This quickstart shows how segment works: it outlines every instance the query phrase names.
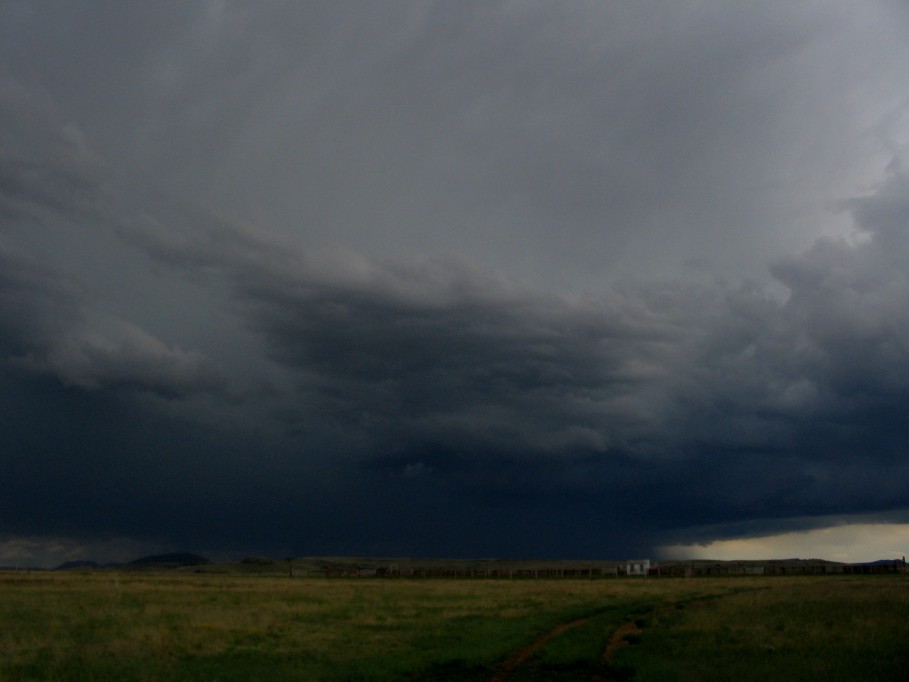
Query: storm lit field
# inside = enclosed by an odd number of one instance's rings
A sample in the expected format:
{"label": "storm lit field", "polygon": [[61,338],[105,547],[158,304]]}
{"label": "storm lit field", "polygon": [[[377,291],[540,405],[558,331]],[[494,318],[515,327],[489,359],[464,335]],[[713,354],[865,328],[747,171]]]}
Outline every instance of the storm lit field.
{"label": "storm lit field", "polygon": [[531,580],[305,579],[271,576],[160,574],[103,571],[92,573],[0,573],[0,680],[598,680],[621,679],[650,680],[904,680],[909,669],[909,581],[905,575],[664,579]]}

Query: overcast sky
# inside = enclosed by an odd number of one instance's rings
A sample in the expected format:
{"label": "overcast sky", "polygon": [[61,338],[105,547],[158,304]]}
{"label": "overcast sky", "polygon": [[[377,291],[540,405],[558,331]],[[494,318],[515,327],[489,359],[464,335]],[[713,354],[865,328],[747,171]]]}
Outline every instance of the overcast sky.
{"label": "overcast sky", "polygon": [[724,2],[682,1],[460,2],[7,0],[0,5],[0,564],[131,558],[146,551],[189,550],[221,556],[332,554],[610,558],[728,549],[814,556],[809,539],[837,527],[846,559],[909,551],[909,68],[909,7],[897,0]]}

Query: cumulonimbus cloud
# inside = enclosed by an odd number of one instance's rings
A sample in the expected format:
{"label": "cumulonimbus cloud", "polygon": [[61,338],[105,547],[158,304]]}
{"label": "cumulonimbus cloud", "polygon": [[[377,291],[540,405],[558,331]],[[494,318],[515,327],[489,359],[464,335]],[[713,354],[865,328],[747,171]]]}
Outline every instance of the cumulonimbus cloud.
{"label": "cumulonimbus cloud", "polygon": [[[530,549],[544,526],[556,544],[573,528],[641,547],[653,539],[697,541],[697,528],[880,514],[909,507],[903,412],[909,386],[909,182],[897,162],[883,184],[843,204],[828,230],[815,207],[865,180],[866,122],[848,104],[879,117],[906,76],[898,55],[879,72],[868,65],[902,43],[888,38],[855,63],[855,44],[885,25],[877,14],[853,30],[852,11],[841,10],[819,29],[816,8],[780,3],[729,13],[706,7],[649,8],[385,5],[368,15],[331,3],[281,4],[253,13],[234,6],[169,4],[151,27],[139,5],[118,8],[130,46],[101,39],[111,26],[75,9],[47,19],[0,10],[8,50],[27,64],[49,21],[82,49],[46,44],[31,70],[0,71],[0,345],[0,400],[16,418],[0,422],[7,487],[3,518],[52,534],[69,522],[83,531],[194,536],[295,532],[363,547],[375,537],[425,549],[437,537],[475,547],[448,512],[455,507],[478,527],[494,508],[504,539],[521,526]],[[769,263],[770,284],[659,270],[683,248],[766,277],[764,253],[781,253],[781,242],[801,245]],[[42,506],[30,488],[64,502]],[[162,490],[172,491],[173,507],[155,505]],[[888,145],[894,125],[873,128]],[[835,72],[849,87],[826,87]],[[85,67],[115,63],[109,73]]]}

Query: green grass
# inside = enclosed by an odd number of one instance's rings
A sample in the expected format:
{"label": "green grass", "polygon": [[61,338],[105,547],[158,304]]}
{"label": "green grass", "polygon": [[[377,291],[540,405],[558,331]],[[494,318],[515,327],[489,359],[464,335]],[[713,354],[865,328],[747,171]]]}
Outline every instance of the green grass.
{"label": "green grass", "polygon": [[[0,681],[38,680],[221,681],[257,679],[306,681],[401,680],[486,680],[518,651],[537,642],[526,661],[508,679],[587,679],[604,672],[603,651],[614,630],[633,617],[645,624],[637,642],[618,651],[611,671],[642,680],[780,679],[877,680],[905,679],[909,633],[909,582],[905,576],[771,578],[540,580],[467,580],[304,579],[257,575],[102,572],[92,573],[0,573]],[[544,641],[538,638],[569,621],[577,625]]]}
{"label": "green grass", "polygon": [[164,679],[175,680],[256,678],[255,671],[268,670],[269,679],[323,680],[396,679],[436,666],[455,665],[466,669],[488,668],[511,651],[603,598],[601,581],[331,580],[236,576],[159,575],[99,572],[94,574],[0,574],[0,680]]}
{"label": "green grass", "polygon": [[761,579],[760,588],[716,599],[688,603],[681,608],[657,612],[651,625],[643,631],[639,645],[624,649],[616,660],[619,665],[635,672],[634,680],[777,680],[782,673],[787,680],[909,680],[909,582],[905,576]]}

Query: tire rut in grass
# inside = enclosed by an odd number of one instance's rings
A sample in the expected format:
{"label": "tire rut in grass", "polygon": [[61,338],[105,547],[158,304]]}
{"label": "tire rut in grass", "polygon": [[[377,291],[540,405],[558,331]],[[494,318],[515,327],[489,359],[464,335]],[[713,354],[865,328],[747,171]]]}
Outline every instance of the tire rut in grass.
{"label": "tire rut in grass", "polygon": [[622,668],[616,668],[614,664],[617,653],[626,646],[637,644],[645,627],[652,622],[652,618],[658,614],[678,609],[701,607],[718,598],[722,595],[708,595],[695,597],[668,604],[663,604],[629,618],[616,627],[605,644],[600,660],[594,663],[580,663],[574,668],[553,668],[541,665],[536,655],[550,640],[571,629],[588,623],[596,614],[559,625],[541,636],[527,646],[515,652],[496,666],[492,677],[487,678],[488,682],[559,682],[564,681],[623,682],[633,677],[633,671]]}
{"label": "tire rut in grass", "polygon": [[613,667],[614,658],[619,650],[628,645],[637,643],[641,634],[645,619],[639,615],[620,624],[612,633],[604,648],[600,662],[596,669],[590,671],[589,676],[583,678],[579,677],[577,679],[587,679],[593,682],[619,682],[629,679],[632,673],[627,670],[618,670]]}
{"label": "tire rut in grass", "polygon": [[642,633],[642,627],[643,623],[641,618],[633,618],[623,623],[615,629],[608,643],[604,650],[602,661],[607,666],[611,665],[617,652],[623,647],[636,641]]}
{"label": "tire rut in grass", "polygon": [[591,617],[585,617],[561,624],[540,636],[530,644],[515,652],[497,666],[496,671],[488,682],[507,682],[518,669],[528,667],[534,654],[541,649],[553,638],[569,630],[587,623]]}
{"label": "tire rut in grass", "polygon": [[616,652],[624,646],[636,642],[641,633],[645,618],[639,615],[627,620],[614,629],[605,646],[600,661],[593,663],[581,663],[576,666],[554,669],[540,663],[536,655],[553,639],[573,629],[589,623],[595,614],[560,624],[539,636],[531,643],[515,651],[496,665],[491,674],[482,675],[479,669],[469,670],[456,665],[432,670],[431,680],[448,682],[469,682],[475,680],[486,682],[551,682],[566,681],[617,682],[628,679],[630,672],[613,669],[612,665]]}

